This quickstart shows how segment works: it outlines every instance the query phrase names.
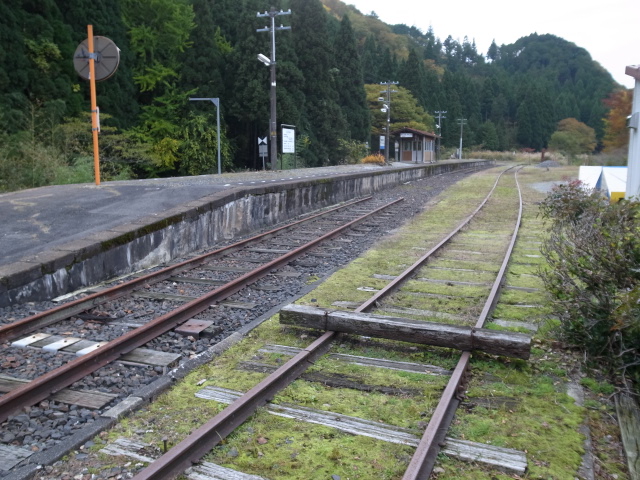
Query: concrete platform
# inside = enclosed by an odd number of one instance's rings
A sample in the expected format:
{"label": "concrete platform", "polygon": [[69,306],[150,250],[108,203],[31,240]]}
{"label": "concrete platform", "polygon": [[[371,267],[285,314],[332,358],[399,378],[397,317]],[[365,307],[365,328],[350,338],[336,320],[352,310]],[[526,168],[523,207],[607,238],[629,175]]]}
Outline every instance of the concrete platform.
{"label": "concrete platform", "polygon": [[480,167],[492,162],[467,160],[442,162],[435,164],[413,164],[397,163],[387,167],[355,165],[281,171],[271,171],[113,182],[52,186],[0,194],[0,307],[30,301],[42,301],[111,278],[154,265],[282,221],[312,210],[373,193],[402,182],[465,168]]}

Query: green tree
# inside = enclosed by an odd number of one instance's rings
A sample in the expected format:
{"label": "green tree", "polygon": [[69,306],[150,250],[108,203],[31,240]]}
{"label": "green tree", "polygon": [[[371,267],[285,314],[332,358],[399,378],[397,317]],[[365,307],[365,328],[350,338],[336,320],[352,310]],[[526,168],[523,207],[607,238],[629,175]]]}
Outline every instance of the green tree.
{"label": "green tree", "polygon": [[496,128],[492,121],[488,119],[482,126],[480,132],[480,140],[482,144],[485,149],[494,151],[500,149],[500,144]]}
{"label": "green tree", "polygon": [[410,49],[408,59],[400,66],[398,80],[403,86],[412,92],[413,96],[419,101],[420,105],[425,106],[424,95],[424,68],[421,61],[418,57],[417,53],[415,49]]}
{"label": "green tree", "polygon": [[335,78],[337,74],[332,57],[333,51],[327,28],[327,15],[320,0],[292,0],[292,33],[298,55],[298,66],[304,77],[305,116],[309,126],[310,147],[307,151],[310,165],[317,166],[337,163],[340,159],[340,146],[338,140],[345,137],[346,123],[338,102]]}
{"label": "green tree", "polygon": [[[150,0],[143,2],[135,0],[121,0],[123,17],[130,40],[130,47],[135,55],[134,74],[134,79],[141,92],[147,92],[154,93],[163,90],[164,86],[175,82],[178,77],[181,64],[181,56],[191,45],[189,39],[194,26],[194,9],[188,0]],[[153,95],[145,95],[142,99],[149,103]]]}
{"label": "green tree", "polygon": [[[185,126],[181,130],[179,151],[180,159],[179,172],[184,175],[199,175],[217,172],[217,133],[212,122],[210,116],[198,114],[191,112],[186,119]],[[222,168],[222,172],[231,166],[231,147],[225,136],[221,131],[221,161],[226,168]]]}
{"label": "green tree", "polygon": [[0,112],[0,128],[13,133],[30,128],[31,105],[39,108],[51,102],[63,107],[60,111],[61,115],[73,115],[81,110],[81,96],[73,86],[76,78],[72,63],[64,60],[72,57],[75,46],[71,38],[71,29],[64,23],[61,13],[53,0],[43,0],[39,2],[23,2],[16,0],[9,0],[0,4]]}
{"label": "green tree", "polygon": [[364,87],[361,62],[357,51],[355,38],[349,17],[345,15],[340,23],[340,30],[335,40],[335,55],[334,59],[337,71],[336,78],[336,84],[338,91],[339,102],[345,117],[352,138],[363,142],[368,139],[370,126],[369,114]]}
{"label": "green tree", "polygon": [[[435,122],[433,117],[426,112],[419,104],[416,99],[408,89],[396,85],[397,92],[392,94],[391,123],[391,131],[404,127],[408,127],[424,131],[434,132],[435,128]],[[367,94],[367,99],[372,117],[372,134],[376,135],[380,135],[384,132],[383,127],[386,127],[387,115],[386,113],[381,112],[381,102],[377,101],[380,95],[380,84],[370,84],[365,86]]]}
{"label": "green tree", "polygon": [[582,153],[590,153],[596,148],[596,137],[594,129],[579,121],[574,118],[568,118],[560,121],[557,129],[552,135],[549,143],[549,147],[554,150],[560,151],[572,157]]}
{"label": "green tree", "polygon": [[373,35],[368,35],[365,40],[361,57],[362,58],[363,74],[364,83],[373,83],[382,81],[379,74],[380,66],[378,47],[377,43]]}
{"label": "green tree", "polygon": [[488,50],[487,54],[487,58],[492,61],[497,61],[500,57],[500,52],[499,48],[495,42],[495,38],[491,44]]}

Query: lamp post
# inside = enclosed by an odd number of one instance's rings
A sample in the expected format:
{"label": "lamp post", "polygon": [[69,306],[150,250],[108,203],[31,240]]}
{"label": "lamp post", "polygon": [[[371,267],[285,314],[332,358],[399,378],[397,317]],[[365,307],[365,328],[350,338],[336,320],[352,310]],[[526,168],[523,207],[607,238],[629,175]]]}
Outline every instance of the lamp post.
{"label": "lamp post", "polygon": [[271,33],[271,57],[269,58],[262,54],[258,54],[258,60],[270,67],[270,123],[270,141],[271,165],[273,171],[277,168],[277,133],[276,110],[276,55],[275,30],[290,30],[291,26],[286,26],[275,27],[275,17],[282,15],[290,15],[292,10],[285,11],[276,11],[275,7],[271,7],[270,11],[262,13],[257,13],[257,18],[266,17],[271,17],[271,26],[255,30],[258,32],[267,32]]}
{"label": "lamp post", "polygon": [[463,126],[467,123],[467,119],[463,118],[458,118],[457,121],[461,128],[460,136],[459,149],[459,153],[458,158],[462,160],[462,148],[463,130]]}
{"label": "lamp post", "polygon": [[442,120],[447,118],[443,115],[447,113],[447,111],[435,111],[434,113],[438,115],[438,122],[436,126],[438,130],[437,149],[436,160],[440,159],[441,136],[442,132]]}
{"label": "lamp post", "polygon": [[386,90],[381,92],[386,94],[386,99],[382,98],[381,102],[382,101],[386,101],[381,110],[382,112],[387,114],[386,124],[385,141],[385,162],[388,163],[389,162],[390,140],[390,127],[391,105],[391,93],[397,93],[397,90],[392,90],[392,85],[397,85],[400,83],[396,81],[388,81],[386,82],[381,82],[380,84],[387,87]]}
{"label": "lamp post", "polygon": [[216,106],[217,118],[217,154],[218,174],[221,175],[221,156],[220,133],[220,105],[219,98],[189,98],[189,101],[210,101]]}

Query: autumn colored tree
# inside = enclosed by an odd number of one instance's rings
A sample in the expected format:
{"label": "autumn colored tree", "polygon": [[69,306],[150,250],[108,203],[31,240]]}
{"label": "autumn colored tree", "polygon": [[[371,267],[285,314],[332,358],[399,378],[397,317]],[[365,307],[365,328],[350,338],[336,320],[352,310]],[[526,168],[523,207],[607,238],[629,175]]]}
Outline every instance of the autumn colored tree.
{"label": "autumn colored tree", "polygon": [[621,89],[613,92],[604,101],[605,105],[609,107],[609,111],[604,120],[605,126],[605,133],[603,141],[605,153],[628,147],[629,137],[629,132],[626,126],[626,119],[631,113],[633,93],[631,89]]}

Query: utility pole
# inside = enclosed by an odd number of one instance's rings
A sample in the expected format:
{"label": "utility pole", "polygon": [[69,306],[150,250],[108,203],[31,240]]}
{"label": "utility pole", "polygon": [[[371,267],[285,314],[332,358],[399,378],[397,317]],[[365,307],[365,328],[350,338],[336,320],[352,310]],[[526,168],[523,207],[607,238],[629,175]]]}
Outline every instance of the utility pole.
{"label": "utility pole", "polygon": [[385,162],[388,163],[389,161],[390,143],[390,130],[391,108],[391,93],[397,93],[397,90],[392,90],[392,85],[397,85],[400,83],[396,81],[388,81],[386,82],[381,82],[380,84],[387,87],[386,90],[381,92],[386,94],[386,99],[382,99],[388,103],[384,104],[383,105],[382,111],[387,113],[386,127],[385,142]]}
{"label": "utility pole", "polygon": [[631,115],[627,118],[627,125],[630,132],[629,140],[627,182],[625,198],[630,199],[634,197],[637,200],[640,193],[640,65],[626,66],[625,73],[635,79],[635,83],[634,90]]}
{"label": "utility pole", "polygon": [[462,148],[463,130],[463,126],[467,123],[467,119],[463,118],[458,118],[457,121],[460,126],[461,129],[460,134],[459,153],[458,158],[462,160]]}
{"label": "utility pole", "polygon": [[276,110],[276,53],[275,34],[276,30],[291,30],[290,26],[286,27],[282,25],[279,27],[275,27],[275,17],[282,15],[290,15],[292,10],[284,11],[278,11],[272,6],[270,11],[262,13],[258,12],[256,17],[271,17],[271,26],[255,30],[258,32],[267,32],[271,33],[271,57],[268,58],[261,54],[258,54],[258,59],[270,67],[271,86],[270,87],[270,139],[271,167],[273,171],[277,168],[277,133]]}
{"label": "utility pole", "polygon": [[436,126],[439,132],[438,140],[437,153],[436,160],[439,160],[440,158],[441,136],[442,132],[442,120],[447,118],[443,115],[447,113],[447,111],[436,111],[433,113],[437,114],[438,122]]}

